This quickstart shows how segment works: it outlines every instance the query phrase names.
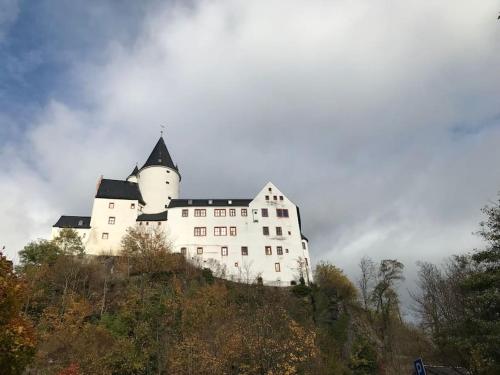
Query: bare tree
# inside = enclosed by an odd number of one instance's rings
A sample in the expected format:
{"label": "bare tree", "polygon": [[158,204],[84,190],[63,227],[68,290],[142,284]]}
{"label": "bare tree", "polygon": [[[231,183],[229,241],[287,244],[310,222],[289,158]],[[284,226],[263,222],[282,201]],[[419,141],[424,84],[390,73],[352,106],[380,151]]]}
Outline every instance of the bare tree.
{"label": "bare tree", "polygon": [[365,310],[368,310],[370,302],[372,290],[374,286],[376,275],[376,271],[374,262],[368,256],[364,256],[360,261],[359,265],[361,272],[360,278],[358,279],[357,283],[360,290],[363,304]]}

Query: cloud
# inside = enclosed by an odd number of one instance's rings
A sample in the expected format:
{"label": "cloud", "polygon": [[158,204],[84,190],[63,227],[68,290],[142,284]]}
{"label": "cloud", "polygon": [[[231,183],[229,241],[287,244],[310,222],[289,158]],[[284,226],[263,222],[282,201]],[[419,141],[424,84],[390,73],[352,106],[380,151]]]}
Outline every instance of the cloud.
{"label": "cloud", "polygon": [[[471,233],[478,225],[480,207],[495,197],[500,185],[498,169],[500,130],[499,110],[500,78],[497,73],[500,60],[496,0],[474,3],[447,1],[433,3],[373,1],[288,1],[286,8],[281,1],[200,1],[187,6],[182,2],[158,4],[140,12],[132,37],[116,37],[108,28],[98,53],[69,58],[70,101],[63,96],[49,97],[21,137],[1,151],[2,160],[12,160],[0,191],[12,197],[0,222],[1,236],[12,256],[28,239],[47,234],[59,214],[89,214],[96,179],[101,174],[114,178],[126,177],[136,162],[143,163],[158,136],[160,123],[167,126],[167,144],[183,175],[181,194],[185,197],[251,197],[270,179],[302,208],[304,231],[311,242],[313,260],[328,259],[355,275],[357,261],[365,254],[375,259],[398,258],[411,268],[417,259],[439,260],[446,256],[481,244]],[[100,38],[90,30],[86,41]],[[120,30],[124,22],[109,22]]]}

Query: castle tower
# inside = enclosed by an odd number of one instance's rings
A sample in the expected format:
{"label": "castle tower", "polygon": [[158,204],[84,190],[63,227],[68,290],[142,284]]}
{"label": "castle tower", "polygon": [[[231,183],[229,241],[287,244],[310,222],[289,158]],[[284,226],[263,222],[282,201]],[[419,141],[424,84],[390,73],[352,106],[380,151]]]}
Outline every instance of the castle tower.
{"label": "castle tower", "polygon": [[165,144],[163,137],[160,137],[149,157],[138,173],[137,179],[142,196],[146,204],[143,210],[144,213],[157,213],[165,211],[171,200],[179,198],[179,190],[181,177],[177,167],[173,162]]}
{"label": "castle tower", "polygon": [[137,177],[139,173],[139,171],[137,166],[137,164],[131,174],[127,177],[126,181],[131,182],[137,183],[138,181]]}

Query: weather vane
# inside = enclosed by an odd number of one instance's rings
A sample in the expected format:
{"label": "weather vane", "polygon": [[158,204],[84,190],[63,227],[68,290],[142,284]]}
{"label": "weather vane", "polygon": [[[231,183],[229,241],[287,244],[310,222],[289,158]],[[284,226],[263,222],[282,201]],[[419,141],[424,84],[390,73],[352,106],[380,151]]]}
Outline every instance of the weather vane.
{"label": "weather vane", "polygon": [[160,132],[162,137],[165,129],[165,126],[161,125],[160,124],[161,131]]}

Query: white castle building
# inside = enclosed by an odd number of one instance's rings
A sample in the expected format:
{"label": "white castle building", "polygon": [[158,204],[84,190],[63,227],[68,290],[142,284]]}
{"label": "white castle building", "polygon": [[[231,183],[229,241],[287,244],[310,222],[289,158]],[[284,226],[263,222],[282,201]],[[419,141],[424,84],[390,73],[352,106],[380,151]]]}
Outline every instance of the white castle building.
{"label": "white castle building", "polygon": [[119,254],[122,238],[130,226],[158,227],[164,230],[174,252],[182,253],[189,259],[204,267],[221,269],[225,278],[236,280],[254,280],[260,276],[265,284],[286,286],[299,279],[301,275],[308,281],[311,277],[308,241],[301,231],[300,209],[270,182],[252,199],[179,199],[181,176],[168,151],[163,138],[161,136],[146,162],[140,169],[136,167],[126,180],[100,179],[95,197],[91,216],[61,216],[52,229],[52,237],[56,237],[62,228],[73,228],[78,232],[85,246],[87,254],[95,255],[106,254]]}

